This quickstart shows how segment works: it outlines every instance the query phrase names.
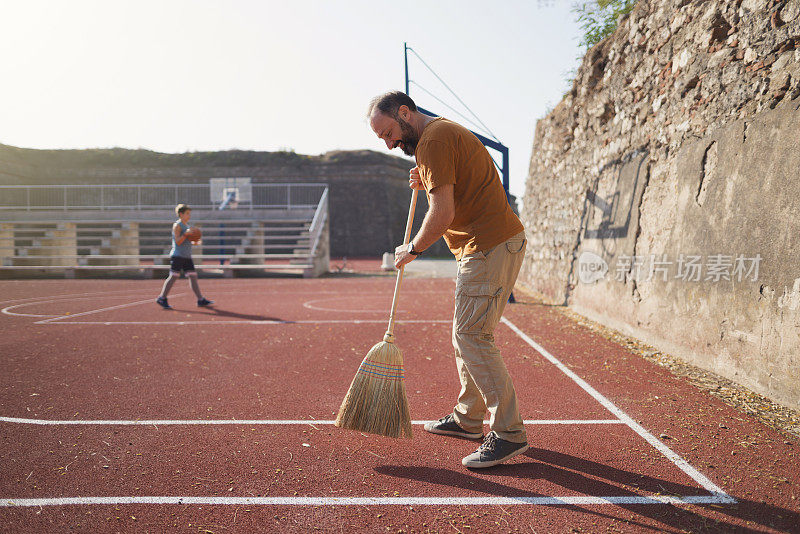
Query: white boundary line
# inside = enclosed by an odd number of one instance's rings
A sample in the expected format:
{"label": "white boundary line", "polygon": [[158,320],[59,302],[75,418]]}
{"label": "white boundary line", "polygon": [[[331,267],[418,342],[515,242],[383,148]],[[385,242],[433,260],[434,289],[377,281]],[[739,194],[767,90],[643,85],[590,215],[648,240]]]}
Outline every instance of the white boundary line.
{"label": "white boundary line", "polygon": [[[51,304],[60,301],[65,301],[70,302],[90,300],[97,297],[88,296],[86,297],[79,297],[57,298],[22,303],[8,306],[0,310],[4,314],[13,316],[32,317],[57,317],[70,316],[73,314],[56,313],[58,314],[34,314],[14,312],[10,311],[22,307],[46,304]],[[105,296],[105,298],[127,298],[132,295],[111,295],[109,296]]]}
{"label": "white boundary line", "polygon": [[737,503],[735,499],[731,497],[704,475],[646,430],[623,411],[596,390],[511,322],[504,317],[500,320],[505,324],[545,358],[557,367],[604,407],[666,457],[681,470],[711,493],[728,503]]}
{"label": "white boundary line", "polygon": [[404,506],[413,505],[425,506],[530,505],[583,505],[690,504],[723,504],[730,503],[731,499],[719,495],[713,496],[673,496],[656,495],[647,497],[641,496],[612,496],[602,497],[580,496],[542,497],[397,497],[212,497],[190,496],[89,497],[0,499],[0,507],[30,507],[80,505],[170,504],[179,505],[255,505],[278,506],[359,506],[382,505]]}
{"label": "white boundary line", "polygon": [[[88,297],[95,296],[101,298],[107,296],[129,296],[136,297],[142,295],[142,290],[132,289],[124,289],[120,290],[114,290],[90,292],[59,294],[55,295],[31,297],[5,300],[0,300],[0,305],[14,303],[40,303],[49,302],[57,300],[70,300],[76,297]],[[341,295],[340,291],[334,291],[314,290],[309,289],[301,291],[270,291],[264,293],[265,296],[286,295],[294,296],[303,294],[316,295],[326,294],[335,295]],[[214,291],[214,295],[253,295],[253,291],[241,290],[228,290],[224,291]],[[429,291],[406,290],[403,294],[429,294]],[[154,291],[160,291],[160,284]]]}
{"label": "white boundary line", "polygon": [[[335,420],[256,420],[236,419],[214,420],[51,420],[5,417],[0,417],[0,422],[51,426],[62,425],[121,425],[125,426],[198,425],[333,425]],[[522,422],[527,425],[557,425],[624,424],[624,422],[617,419],[608,419],[604,420],[526,420]],[[414,420],[411,424],[420,425],[434,421],[422,420]]]}
{"label": "white boundary line", "polygon": [[[412,497],[407,498],[391,497],[266,497],[262,498],[244,497],[92,497],[17,499],[0,498],[0,507],[57,506],[87,504],[186,504],[322,506],[371,505],[568,505],[613,504],[617,505],[636,504],[732,504],[738,502],[656,438],[635,421],[507,319],[503,316],[502,321],[527,343],[619,419],[615,420],[594,420],[600,424],[625,424],[638,434],[711,494],[707,496],[612,496],[604,497],[582,496],[546,497],[451,497],[436,498]],[[58,421],[32,420],[1,417],[0,421],[48,425],[83,424],[120,424],[143,425],[174,424],[289,424],[289,421],[266,420],[256,421],[219,420],[213,421]],[[148,300],[86,312],[62,318],[91,314],[139,304],[153,300]],[[312,420],[296,420],[290,424],[330,424],[333,422]],[[40,320],[35,324],[49,324],[57,319]],[[335,321],[333,322],[368,323],[380,321]],[[569,424],[563,421],[538,424]],[[411,322],[445,322],[441,321],[406,321]],[[284,322],[273,322],[267,324],[287,324]],[[267,323],[247,321],[256,324]],[[425,421],[415,421],[416,425]],[[73,324],[92,324],[77,322]],[[322,321],[306,321],[318,323]]]}
{"label": "white boundary line", "polygon": [[[310,320],[252,320],[182,321],[70,321],[60,320],[60,318],[74,317],[79,314],[74,314],[54,319],[34,322],[34,324],[81,325],[141,325],[164,326],[187,325],[236,325],[247,324],[254,325],[329,324],[364,324],[387,323],[386,319]],[[413,319],[405,320],[397,319],[395,324],[433,323],[450,324],[453,320],[435,320]],[[103,310],[95,310],[98,312]]]}
{"label": "white boundary line", "polygon": [[[52,318],[34,322],[34,324],[40,325],[41,324],[49,324],[64,318],[72,318],[108,311],[130,307],[146,303],[154,303],[156,299],[150,298],[149,299],[113,306],[74,314],[62,315]],[[175,297],[181,296],[186,293],[176,294]]]}
{"label": "white boundary line", "polygon": [[58,317],[66,314],[49,314],[45,315],[33,314],[17,313],[9,311],[10,310],[26,306],[41,304],[50,304],[55,302],[64,301],[71,302],[83,300],[88,300],[99,297],[106,298],[124,298],[141,295],[141,293],[135,293],[126,289],[125,291],[102,293],[88,293],[49,297],[38,297],[0,302],[0,304],[6,304],[14,302],[19,303],[7,306],[0,311],[4,314],[12,316],[33,317]]}
{"label": "white boundary line", "polygon": [[[357,310],[338,308],[328,308],[316,305],[319,303],[332,302],[337,302],[341,303],[343,299],[340,297],[330,297],[322,299],[316,299],[307,301],[303,303],[303,307],[307,309],[318,311],[345,313],[378,313],[385,314],[387,306],[383,306],[383,304],[387,299],[383,296],[368,297],[360,296],[358,299],[362,301],[366,298],[375,301],[380,300],[381,308],[379,309],[357,309]],[[398,309],[398,312],[408,313],[408,310]]]}
{"label": "white boundary line", "polygon": [[[0,301],[0,304],[17,302],[0,310],[4,315],[37,318],[45,318],[32,323],[37,325],[50,324],[91,325],[150,325],[154,326],[215,325],[249,324],[254,325],[315,324],[360,324],[383,323],[385,319],[325,320],[230,320],[208,321],[199,320],[189,321],[82,321],[64,320],[138,305],[153,302],[153,298],[74,314],[27,314],[11,312],[10,310],[25,306],[63,301],[87,300],[95,296],[105,296],[111,293],[125,293],[129,295],[112,295],[116,297],[132,296],[133,290],[120,290],[116,291],[89,293],[79,293],[46,297],[47,296]],[[398,320],[397,323],[452,323],[451,319],[445,320]],[[359,313],[359,310],[325,310],[320,308],[319,311],[347,312]],[[246,292],[228,291],[220,294],[252,294]],[[326,291],[314,292],[307,291],[306,293],[321,294],[339,294]],[[316,308],[306,306],[307,303],[335,299],[331,298],[307,302],[302,306],[312,309]],[[171,295],[177,297],[185,296],[186,292]],[[383,313],[378,310],[368,310],[367,313]],[[408,293],[428,293],[424,291],[409,291]],[[280,292],[279,294],[297,294],[297,292]],[[271,297],[277,293],[269,293]]]}
{"label": "white boundary line", "polygon": [[35,302],[33,303],[28,303],[10,306],[7,307],[0,310],[3,314],[11,316],[43,318],[44,317],[58,317],[62,315],[58,314],[36,314],[18,313],[9,311],[26,305],[39,304]]}
{"label": "white boundary line", "polygon": [[123,290],[115,290],[92,292],[74,293],[68,294],[31,297],[1,301],[0,304],[5,304],[17,302],[26,302],[30,301],[37,302],[48,302],[54,300],[68,300],[72,297],[93,296],[97,296],[101,297],[109,295],[116,296],[126,296],[124,295],[112,295],[114,294],[125,293],[132,294],[128,296],[137,296],[141,295],[141,292],[134,289],[125,289]]}

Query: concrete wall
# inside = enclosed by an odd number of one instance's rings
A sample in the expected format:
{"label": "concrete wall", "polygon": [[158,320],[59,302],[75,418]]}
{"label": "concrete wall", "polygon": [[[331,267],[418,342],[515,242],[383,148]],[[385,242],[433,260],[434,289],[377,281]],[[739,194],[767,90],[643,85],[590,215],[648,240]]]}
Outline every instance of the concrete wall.
{"label": "concrete wall", "polygon": [[800,187],[800,0],[772,1],[751,0],[733,1],[639,0],[633,13],[621,22],[615,34],[588,51],[572,89],[552,112],[537,123],[523,213],[531,244],[520,279],[526,285],[589,316],[747,386],[789,406],[800,408]]}

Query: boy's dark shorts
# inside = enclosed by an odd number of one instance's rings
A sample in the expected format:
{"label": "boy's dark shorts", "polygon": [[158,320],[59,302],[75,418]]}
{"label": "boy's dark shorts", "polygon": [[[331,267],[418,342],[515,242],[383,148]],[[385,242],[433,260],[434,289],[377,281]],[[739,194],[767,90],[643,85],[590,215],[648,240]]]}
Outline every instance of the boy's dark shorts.
{"label": "boy's dark shorts", "polygon": [[183,271],[187,272],[191,272],[195,271],[195,267],[192,259],[178,256],[172,256],[170,260],[170,270],[174,272],[179,272]]}

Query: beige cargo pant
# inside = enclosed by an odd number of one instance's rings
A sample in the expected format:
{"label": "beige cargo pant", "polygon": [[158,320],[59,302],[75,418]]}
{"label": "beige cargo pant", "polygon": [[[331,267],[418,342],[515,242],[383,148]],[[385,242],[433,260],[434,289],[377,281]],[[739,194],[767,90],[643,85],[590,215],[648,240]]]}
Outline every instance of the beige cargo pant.
{"label": "beige cargo pant", "polygon": [[506,303],[517,279],[526,246],[525,232],[521,232],[490,250],[463,256],[458,262],[458,268],[452,338],[461,386],[458,402],[454,409],[454,420],[467,432],[482,432],[484,417],[487,409],[490,415],[489,426],[502,439],[518,443],[527,441],[523,421],[518,408],[514,386],[499,351],[495,345],[493,333],[500,320]]}

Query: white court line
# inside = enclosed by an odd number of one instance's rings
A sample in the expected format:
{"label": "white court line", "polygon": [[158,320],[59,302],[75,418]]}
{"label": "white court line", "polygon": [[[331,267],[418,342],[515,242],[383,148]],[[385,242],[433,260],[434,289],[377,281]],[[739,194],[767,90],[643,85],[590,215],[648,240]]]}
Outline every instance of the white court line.
{"label": "white court line", "polygon": [[[252,320],[184,321],[69,321],[55,319],[47,321],[39,321],[34,324],[79,325],[141,325],[164,326],[187,325],[220,325],[243,324],[259,325],[324,324],[365,324],[386,323],[387,319],[357,319],[335,320]],[[396,320],[396,324],[408,324],[421,323],[430,324],[434,323],[451,324],[453,320],[424,320],[411,319],[407,320]],[[74,317],[79,314],[58,317]]]}
{"label": "white court line", "polygon": [[[103,308],[80,313],[65,315],[61,315],[57,317],[34,322],[34,324],[49,324],[64,318],[73,318],[108,311],[130,307],[146,303],[154,303],[156,299],[148,298],[149,299]],[[176,294],[175,297],[179,297],[187,293],[183,293],[181,294]]]}
{"label": "white court line", "polygon": [[[194,425],[333,425],[335,420],[255,420],[235,419],[213,420],[51,420],[5,417],[0,417],[0,422],[11,423],[41,425],[125,425],[129,426]],[[523,423],[527,425],[568,425],[591,424],[625,424],[617,419],[608,419],[606,420],[524,420]],[[420,425],[434,421],[422,420],[415,420],[410,423]],[[483,422],[488,425],[488,420]]]}
{"label": "white court line", "polygon": [[[128,296],[137,296],[142,295],[140,291],[127,289],[123,290],[114,290],[98,292],[89,292],[55,295],[32,297],[0,301],[0,304],[7,304],[16,302],[39,301],[47,302],[53,300],[67,300],[72,297],[91,296],[104,296],[117,293],[125,293],[132,294]],[[118,297],[122,295],[114,295]]]}
{"label": "white court line", "polygon": [[40,318],[45,317],[60,317],[62,314],[37,314],[19,313],[8,311],[22,306],[33,304],[40,304],[35,302],[34,303],[30,303],[11,306],[4,308],[0,310],[3,314],[11,316],[30,317],[36,317]]}
{"label": "white court line", "polygon": [[[27,301],[0,310],[3,314],[14,316],[41,317],[52,318],[36,322],[33,324],[50,324],[57,321],[61,323],[62,318],[71,318],[128,307],[149,302],[154,302],[154,297],[146,300],[74,314],[51,314],[47,315],[15,313],[8,311],[18,307],[61,301],[68,301],[87,300],[95,296],[107,296],[111,293],[125,293],[125,295],[110,295],[114,297],[135,296],[141,295],[141,291],[137,293],[130,290],[115,291],[91,293],[78,293],[70,295],[61,295],[53,297],[38,297],[5,301],[4,303]],[[162,322],[65,322],[64,324],[101,324],[105,325],[114,324],[165,324]],[[205,324],[206,322],[199,321],[195,322],[165,323],[168,324]],[[176,298],[186,295],[186,292],[173,294],[171,298]],[[269,297],[278,294],[296,294],[294,293],[275,293],[269,292]],[[238,292],[224,292],[221,294],[235,294]],[[312,292],[316,295],[321,292]],[[241,321],[245,324],[250,321]],[[273,324],[280,324],[280,321]]]}
{"label": "white court line", "polygon": [[[8,303],[17,302],[17,304],[6,307],[0,310],[4,314],[11,316],[46,318],[33,324],[55,324],[104,325],[163,325],[167,326],[180,325],[213,324],[266,324],[270,325],[298,323],[302,324],[323,323],[337,324],[348,323],[368,323],[385,322],[385,320],[364,320],[290,321],[273,320],[251,321],[145,321],[63,321],[63,319],[72,318],[129,307],[150,302],[155,299],[151,299],[72,314],[31,314],[17,313],[9,311],[19,307],[60,301],[67,301],[86,300],[96,295],[103,296],[113,293],[126,293],[133,297],[131,290],[119,290],[106,292],[69,294],[50,297],[37,297],[11,300],[0,303]],[[322,291],[308,291],[304,292],[270,292],[266,295],[271,297],[277,294],[297,295],[305,293],[318,295],[323,294],[338,294],[338,292]],[[449,320],[417,320],[397,321],[398,323],[405,322],[451,323],[453,321]],[[228,291],[214,294],[243,294],[252,295],[252,292]],[[322,310],[324,311],[357,312],[359,310]],[[187,293],[172,294],[172,298],[183,296]],[[406,293],[429,293],[425,291],[406,291]],[[379,309],[369,313],[381,313]],[[121,297],[125,295],[113,295]]]}
{"label": "white court line", "polygon": [[[343,299],[339,296],[322,299],[311,300],[303,303],[303,307],[307,309],[318,311],[345,313],[386,313],[387,306],[383,305],[387,299],[383,296],[370,297],[358,296],[359,304],[366,299],[371,299],[380,306],[376,309],[355,309],[332,308],[316,305],[319,303],[332,302],[342,304]],[[407,314],[408,310],[399,309],[398,312]]]}
{"label": "white court line", "polygon": [[[272,497],[268,498],[240,497],[135,497],[91,497],[20,499],[0,498],[0,507],[25,506],[57,506],[81,504],[172,504],[271,505],[320,506],[374,505],[536,505],[671,504],[730,504],[738,502],[726,493],[642,427],[507,319],[503,318],[503,322],[546,359],[555,365],[602,405],[616,416],[618,420],[594,420],[599,424],[626,424],[711,494],[706,496],[622,496],[508,497],[448,497],[436,498],[414,497],[345,497],[339,498],[317,497]],[[39,422],[33,424],[100,424],[96,422],[78,422],[31,420]],[[119,424],[169,424],[162,421],[137,421]],[[296,424],[330,424],[314,420],[299,420]],[[219,424],[258,424],[251,421],[226,421]],[[13,418],[0,418],[8,422],[22,422]],[[377,321],[337,321],[353,323]],[[206,420],[190,424],[209,424]],[[430,321],[407,321],[412,322],[434,322]],[[48,323],[54,319],[39,322]],[[307,321],[314,324],[320,321]],[[549,424],[568,424],[562,422]],[[77,322],[73,324],[88,324]]]}
{"label": "white court line", "polygon": [[685,460],[646,430],[623,411],[596,390],[531,338],[505,317],[500,320],[508,326],[519,336],[544,357],[575,382],[584,390],[608,410],[638,434],[666,457],[681,470],[711,493],[725,499],[727,503],[736,503],[737,501],[726,493],[718,486],[692,466]]}
{"label": "white court line", "polygon": [[[44,304],[51,304],[58,301],[66,301],[71,302],[87,300],[91,300],[97,296],[80,297],[70,296],[71,297],[61,298],[43,299],[38,301],[28,302],[8,306],[0,310],[4,314],[13,316],[34,317],[60,317],[73,314],[35,314],[14,312],[10,311],[19,308],[29,306]],[[133,295],[111,295],[110,298],[125,298]],[[103,297],[109,297],[108,295]]]}
{"label": "white court line", "polygon": [[[134,289],[126,289],[122,290],[114,290],[63,294],[22,298],[5,300],[1,300],[0,304],[5,304],[29,302],[48,302],[54,300],[69,300],[73,297],[95,296],[102,297],[110,295],[115,296],[128,296],[137,297],[142,295],[143,291]],[[322,295],[326,294],[335,295],[340,295],[341,291],[308,290],[290,291],[276,291],[270,290],[263,293],[254,293],[253,291],[239,290],[214,291],[214,296],[223,295],[240,295],[272,297],[276,295],[288,295],[292,296],[301,295]],[[430,291],[404,290],[404,294],[430,294]],[[160,285],[155,291],[160,291]]]}
{"label": "white court line", "polygon": [[[128,294],[115,295],[111,295],[104,293],[96,293],[76,294],[63,296],[47,297],[39,297],[27,299],[18,299],[27,301],[8,306],[0,310],[3,314],[14,316],[43,317],[58,317],[65,314],[31,314],[12,312],[10,310],[22,307],[40,304],[48,304],[60,301],[65,301],[72,302],[82,300],[89,300],[98,296],[116,298],[122,298],[141,295],[138,293],[132,295],[130,291],[124,291]],[[4,303],[14,302],[16,301],[7,301]]]}
{"label": "white court line", "polygon": [[407,506],[411,505],[428,506],[528,505],[545,505],[549,506],[570,505],[615,505],[668,504],[676,505],[685,504],[726,504],[731,502],[730,498],[717,495],[713,496],[674,496],[655,495],[651,496],[608,496],[604,497],[584,496],[536,497],[523,496],[485,497],[213,497],[191,496],[142,496],[96,497],[0,499],[0,507],[30,507],[80,505],[171,504],[184,505],[254,505],[277,506]]}

